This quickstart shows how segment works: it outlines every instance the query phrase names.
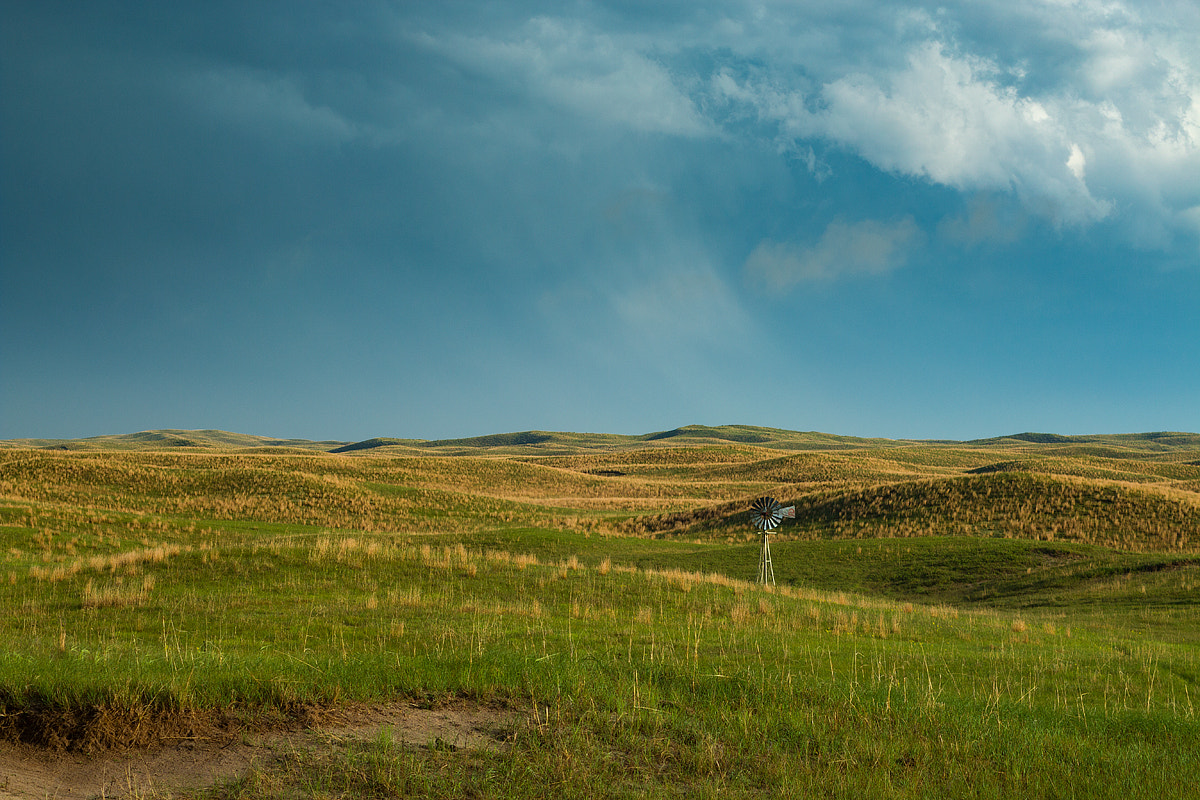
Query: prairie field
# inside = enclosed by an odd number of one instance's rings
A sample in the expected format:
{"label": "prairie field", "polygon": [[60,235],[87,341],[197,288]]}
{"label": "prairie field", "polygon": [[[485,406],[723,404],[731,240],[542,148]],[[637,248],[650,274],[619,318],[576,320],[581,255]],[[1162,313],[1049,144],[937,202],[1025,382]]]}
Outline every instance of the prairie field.
{"label": "prairie field", "polygon": [[[1200,435],[1175,433],[1075,437],[1029,434],[966,443],[864,439],[739,426],[691,427],[639,437],[531,432],[435,442],[381,438],[358,443],[274,440],[208,431],[170,431],[73,441],[0,442],[0,740],[32,758],[113,758],[321,728],[323,722],[363,709],[495,713],[483,743],[404,739],[393,727],[271,748],[244,769],[201,785],[126,786],[140,797],[975,797],[1186,798],[1200,792]],[[761,544],[746,511],[763,494],[797,510],[770,539],[776,585],[755,584]]]}

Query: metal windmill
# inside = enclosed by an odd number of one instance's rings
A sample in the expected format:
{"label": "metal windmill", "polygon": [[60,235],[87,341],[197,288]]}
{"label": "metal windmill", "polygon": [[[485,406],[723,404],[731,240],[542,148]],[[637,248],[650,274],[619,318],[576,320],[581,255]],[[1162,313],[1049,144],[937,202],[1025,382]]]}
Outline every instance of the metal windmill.
{"label": "metal windmill", "polygon": [[784,507],[772,497],[760,497],[751,504],[751,520],[754,526],[761,534],[761,550],[758,577],[758,583],[775,585],[775,581],[769,545],[769,534],[780,525],[784,518],[795,518],[795,506]]}

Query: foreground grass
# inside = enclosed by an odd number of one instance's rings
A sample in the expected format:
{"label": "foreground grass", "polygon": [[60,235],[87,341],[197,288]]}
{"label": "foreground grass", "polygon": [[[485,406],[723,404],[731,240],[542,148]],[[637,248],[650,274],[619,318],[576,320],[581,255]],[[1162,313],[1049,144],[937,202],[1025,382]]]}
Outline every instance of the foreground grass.
{"label": "foreground grass", "polygon": [[[801,492],[795,470],[827,471],[829,486],[813,490],[813,508],[823,508],[828,492],[843,491],[839,508],[895,528],[897,509],[915,520],[913,486],[947,486],[937,513],[954,521],[960,500],[982,521],[991,508],[955,476],[996,455],[950,450],[841,454],[763,459],[741,446],[557,457],[541,463],[501,459],[348,459],[329,455],[52,454],[12,451],[0,457],[0,605],[0,727],[5,735],[50,746],[86,749],[186,735],[192,720],[251,726],[345,703],[405,700],[433,706],[459,698],[520,710],[524,717],[500,753],[402,747],[390,738],[292,752],[200,797],[602,796],[1007,797],[1189,797],[1200,780],[1200,564],[1174,525],[1189,516],[1193,464],[1147,463],[1182,499],[1171,507],[1118,493],[1095,519],[1123,519],[1138,508],[1154,509],[1171,545],[1120,550],[1093,542],[1011,538],[1008,522],[989,535],[961,536],[961,524],[921,523],[897,538],[837,538],[837,515],[809,517],[806,537],[773,545],[778,589],[752,586],[758,545],[730,532],[725,506],[750,491]],[[710,536],[616,537],[651,502],[675,507],[694,524],[712,507]],[[916,463],[922,482],[873,492],[862,483],[892,480]],[[955,484],[928,482],[940,470]]]}
{"label": "foreground grass", "polygon": [[[852,704],[816,697],[809,705],[759,721],[757,710],[734,704],[724,720],[706,717],[613,723],[592,712],[550,710],[545,726],[529,728],[505,754],[424,752],[401,749],[385,736],[373,743],[339,748],[329,753],[295,752],[270,770],[261,770],[205,796],[432,797],[740,797],[744,796],[827,797],[1193,797],[1193,791],[1178,782],[1195,774],[1191,745],[1173,739],[1171,732],[1102,722],[1084,733],[1024,718],[1000,727],[955,711],[925,714],[891,710],[872,700]],[[1123,749],[1080,746],[1096,737],[1137,740],[1140,744]],[[1159,749],[1162,758],[1129,757],[1131,750]]]}
{"label": "foreground grass", "polygon": [[[313,537],[279,536],[228,548],[183,549],[49,580],[20,579],[6,588],[16,609],[0,631],[0,685],[7,715],[101,707],[126,710],[144,720],[208,708],[285,711],[308,705],[402,697],[430,703],[458,696],[525,709],[529,717],[505,754],[404,750],[386,739],[329,754],[297,753],[216,792],[217,796],[460,796],[471,791],[494,796],[755,796],[774,790],[798,796],[1177,796],[1200,780],[1200,723],[1196,714],[1200,648],[1175,641],[1169,613],[1158,630],[1121,613],[1077,619],[1068,612],[971,610],[788,587],[771,591],[713,573],[644,569],[582,558],[544,561],[527,554],[329,532]],[[595,553],[606,544],[573,536],[571,542]]]}

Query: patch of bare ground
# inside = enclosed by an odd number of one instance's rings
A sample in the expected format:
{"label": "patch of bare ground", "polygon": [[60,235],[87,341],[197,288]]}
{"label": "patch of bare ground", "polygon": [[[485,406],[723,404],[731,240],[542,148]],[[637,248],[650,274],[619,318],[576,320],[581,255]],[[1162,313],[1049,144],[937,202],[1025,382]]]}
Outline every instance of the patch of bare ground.
{"label": "patch of bare ground", "polygon": [[233,780],[257,766],[268,766],[285,752],[331,742],[372,741],[388,730],[393,740],[406,746],[466,749],[503,749],[522,713],[462,700],[431,708],[420,708],[407,703],[344,706],[307,713],[302,720],[265,727],[234,728],[228,725],[194,726],[190,736],[169,735],[153,746],[109,747],[89,752],[0,740],[0,800],[39,798],[169,798],[173,792],[194,790]]}

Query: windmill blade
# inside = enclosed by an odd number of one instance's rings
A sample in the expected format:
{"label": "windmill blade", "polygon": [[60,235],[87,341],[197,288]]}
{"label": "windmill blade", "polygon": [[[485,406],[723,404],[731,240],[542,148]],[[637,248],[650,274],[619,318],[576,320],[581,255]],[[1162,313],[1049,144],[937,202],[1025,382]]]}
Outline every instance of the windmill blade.
{"label": "windmill blade", "polygon": [[761,531],[768,531],[778,526],[780,519],[777,515],[780,505],[773,497],[760,497],[751,504],[751,519],[754,526]]}
{"label": "windmill blade", "polygon": [[778,505],[774,498],[768,497],[760,497],[753,502],[751,506],[752,510],[761,514],[769,512],[773,506]]}
{"label": "windmill blade", "polygon": [[795,506],[785,508],[773,497],[765,496],[757,499],[751,504],[751,521],[755,528],[764,532],[768,532],[779,526],[784,518],[795,518]]}

